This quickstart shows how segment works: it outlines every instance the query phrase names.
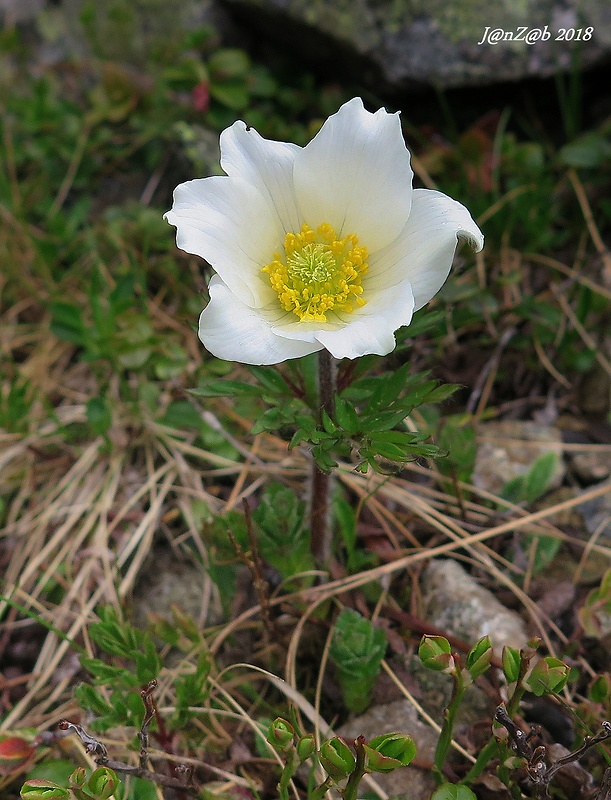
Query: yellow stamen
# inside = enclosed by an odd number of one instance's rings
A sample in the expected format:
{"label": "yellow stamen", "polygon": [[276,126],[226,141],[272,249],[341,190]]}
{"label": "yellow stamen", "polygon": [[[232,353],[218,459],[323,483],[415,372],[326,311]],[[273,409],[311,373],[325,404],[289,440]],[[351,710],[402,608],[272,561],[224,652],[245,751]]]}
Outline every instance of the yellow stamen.
{"label": "yellow stamen", "polygon": [[282,308],[297,315],[300,321],[326,322],[328,311],[352,312],[355,306],[362,306],[366,303],[362,296],[363,290],[361,279],[368,269],[368,248],[359,245],[355,233],[338,240],[335,230],[329,223],[322,223],[315,231],[304,223],[299,233],[287,232],[284,242],[284,255],[275,252],[273,260],[261,270],[268,274],[272,288],[277,292]]}

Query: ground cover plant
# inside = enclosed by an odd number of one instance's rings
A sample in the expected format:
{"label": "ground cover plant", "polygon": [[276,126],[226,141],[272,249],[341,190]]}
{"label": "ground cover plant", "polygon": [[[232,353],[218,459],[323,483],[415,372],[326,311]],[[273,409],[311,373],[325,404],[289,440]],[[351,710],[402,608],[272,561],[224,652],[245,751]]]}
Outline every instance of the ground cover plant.
{"label": "ground cover plant", "polygon": [[[307,797],[342,796],[459,798],[609,797],[611,682],[609,663],[611,588],[608,506],[611,263],[604,241],[610,229],[610,122],[602,114],[581,126],[577,72],[557,85],[559,129],[523,106],[481,109],[461,128],[447,121],[423,122],[403,103],[401,121],[418,187],[438,190],[466,204],[487,241],[483,252],[461,248],[441,293],[397,333],[397,347],[386,355],[340,360],[333,406],[316,418],[316,355],[264,368],[216,359],[199,344],[196,328],[212,272],[202,261],[175,248],[173,230],[164,220],[175,184],[219,171],[217,144],[221,131],[241,118],[265,137],[306,145],[331,113],[359,92],[372,111],[390,103],[359,87],[341,86],[279,64],[263,65],[202,29],[134,68],[108,57],[37,66],[34,47],[15,29],[5,29],[0,74],[0,558],[2,566],[0,609],[0,792],[7,797]],[[450,562],[477,588],[489,588],[521,627],[522,639],[499,645],[495,630],[469,634],[430,611],[430,565]],[[311,454],[334,478],[329,497],[332,541],[327,554],[312,548]],[[521,450],[523,470],[492,487],[481,479],[484,449]],[[404,703],[415,715],[391,721],[390,709]],[[492,427],[495,422],[534,424],[535,430]],[[433,733],[433,746],[423,743],[421,727]],[[373,730],[366,715],[383,709]]]}

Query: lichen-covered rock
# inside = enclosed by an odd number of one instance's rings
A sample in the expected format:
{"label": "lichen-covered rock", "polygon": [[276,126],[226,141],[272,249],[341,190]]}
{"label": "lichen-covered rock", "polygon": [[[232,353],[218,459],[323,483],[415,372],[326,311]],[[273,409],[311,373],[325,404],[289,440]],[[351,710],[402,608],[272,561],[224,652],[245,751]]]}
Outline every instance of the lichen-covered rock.
{"label": "lichen-covered rock", "polygon": [[579,507],[587,529],[590,535],[596,535],[598,541],[606,545],[611,539],[611,480],[601,482],[591,489],[600,486],[608,486],[608,492],[602,495],[586,501]]}
{"label": "lichen-covered rock", "polygon": [[494,494],[499,494],[503,488],[510,480],[526,474],[538,457],[551,451],[559,455],[547,488],[556,488],[561,484],[566,471],[566,467],[561,457],[562,435],[558,429],[527,421],[515,421],[509,420],[484,423],[478,426],[478,447],[473,478],[474,485]]}
{"label": "lichen-covered rock", "polygon": [[504,607],[489,590],[483,587],[472,577],[468,574],[458,562],[448,559],[432,560],[423,574],[422,587],[424,618],[433,625],[464,640],[471,645],[484,636],[489,636],[495,650],[499,654],[505,645],[518,649],[523,648],[529,638],[524,622],[516,613]]}
{"label": "lichen-covered rock", "polygon": [[18,22],[33,21],[47,46],[48,53],[43,53],[44,59],[51,61],[66,57],[87,58],[93,57],[141,67],[154,63],[161,64],[172,63],[182,51],[186,35],[207,26],[225,36],[233,32],[227,13],[217,0],[183,0],[179,3],[169,3],[164,0],[60,0],[0,0],[0,22],[4,5],[9,16],[13,7],[19,8]]}
{"label": "lichen-covered rock", "polygon": [[[391,3],[371,0],[224,0],[226,5],[238,9],[243,18],[263,35],[281,42],[282,46],[312,62],[324,60],[346,65],[361,81],[368,76],[371,82],[377,78],[396,89],[424,86],[450,87],[487,84],[530,77],[545,77],[570,68],[575,47],[580,46],[580,62],[582,66],[600,61],[611,54],[611,7],[606,0],[455,0],[395,0]],[[492,43],[497,34],[491,35],[493,31],[501,31],[502,41]]]}

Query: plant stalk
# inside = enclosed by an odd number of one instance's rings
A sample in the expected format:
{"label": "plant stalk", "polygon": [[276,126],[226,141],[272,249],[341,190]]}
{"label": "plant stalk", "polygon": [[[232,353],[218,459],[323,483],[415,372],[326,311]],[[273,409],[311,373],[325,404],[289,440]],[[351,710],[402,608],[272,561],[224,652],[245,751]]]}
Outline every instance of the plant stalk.
{"label": "plant stalk", "polygon": [[452,674],[454,682],[453,690],[451,700],[444,712],[444,716],[442,728],[439,737],[434,757],[434,771],[436,779],[440,785],[444,782],[443,768],[452,739],[452,735],[457,715],[464,697],[466,687],[463,675],[457,660],[455,669]]}
{"label": "plant stalk", "polygon": [[[310,509],[311,551],[318,563],[324,566],[328,565],[331,557],[332,534],[331,493],[332,475],[321,470],[313,459],[311,469],[311,504]],[[323,409],[330,417],[334,417],[334,400],[336,388],[336,363],[333,357],[327,350],[323,349],[318,354],[318,421],[321,425]]]}

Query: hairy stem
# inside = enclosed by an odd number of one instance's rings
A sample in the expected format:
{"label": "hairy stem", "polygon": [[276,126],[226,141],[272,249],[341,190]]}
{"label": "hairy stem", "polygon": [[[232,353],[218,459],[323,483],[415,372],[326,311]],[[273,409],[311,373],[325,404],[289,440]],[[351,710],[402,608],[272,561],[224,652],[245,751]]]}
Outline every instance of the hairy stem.
{"label": "hairy stem", "polygon": [[[311,538],[311,550],[316,560],[322,565],[327,565],[330,561],[332,538],[331,494],[332,475],[321,470],[313,459],[311,467],[311,503],[310,516]],[[323,349],[318,353],[318,395],[319,423],[321,422],[323,409],[330,417],[334,417],[334,401],[336,377],[336,364],[332,356],[327,350]]]}

